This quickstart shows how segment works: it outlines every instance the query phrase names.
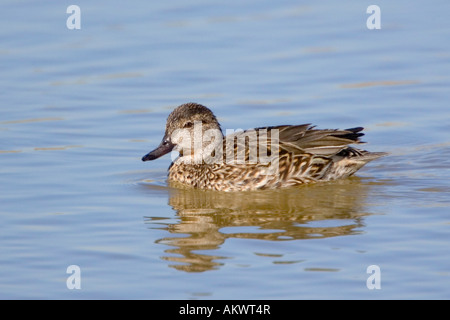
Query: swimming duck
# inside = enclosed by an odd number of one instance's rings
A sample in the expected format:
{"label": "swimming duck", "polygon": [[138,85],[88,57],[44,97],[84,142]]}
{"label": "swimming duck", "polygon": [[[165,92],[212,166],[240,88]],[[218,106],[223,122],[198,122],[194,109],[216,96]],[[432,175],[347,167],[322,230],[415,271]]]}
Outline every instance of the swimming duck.
{"label": "swimming duck", "polygon": [[171,164],[168,171],[168,181],[183,186],[222,191],[240,191],[289,187],[322,181],[329,181],[349,177],[367,163],[387,154],[382,152],[371,152],[348,146],[352,144],[360,144],[363,127],[357,127],[343,130],[331,129],[317,129],[310,124],[273,126],[233,132],[224,136],[218,120],[211,110],[199,103],[187,103],[179,106],[168,116],[164,136],[159,146],[144,156],[141,161],[154,160],[172,151],[179,156]]}

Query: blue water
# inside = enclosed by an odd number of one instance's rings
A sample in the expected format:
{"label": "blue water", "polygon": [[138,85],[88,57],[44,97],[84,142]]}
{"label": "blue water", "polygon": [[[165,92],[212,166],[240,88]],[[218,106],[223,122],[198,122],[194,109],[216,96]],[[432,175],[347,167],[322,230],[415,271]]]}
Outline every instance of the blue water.
{"label": "blue water", "polygon": [[[434,299],[450,299],[450,260],[448,252],[450,236],[450,41],[450,23],[445,14],[450,8],[448,1],[378,1],[374,3],[355,1],[259,1],[123,2],[115,1],[4,1],[0,13],[0,292],[1,299]],[[192,100],[212,108],[224,129],[252,128],[267,125],[312,123],[321,128],[366,127],[367,150],[391,152],[389,156],[369,164],[351,179],[288,190],[232,195],[170,189],[165,180],[170,155],[146,164],[139,159],[161,141],[167,116],[178,105]],[[373,3],[381,8],[381,30],[368,30],[366,8]],[[67,29],[67,6],[74,4],[81,8],[81,30]],[[79,265],[81,289],[69,289],[66,284],[69,265]],[[369,265],[378,265],[381,288],[369,290],[367,285]]]}

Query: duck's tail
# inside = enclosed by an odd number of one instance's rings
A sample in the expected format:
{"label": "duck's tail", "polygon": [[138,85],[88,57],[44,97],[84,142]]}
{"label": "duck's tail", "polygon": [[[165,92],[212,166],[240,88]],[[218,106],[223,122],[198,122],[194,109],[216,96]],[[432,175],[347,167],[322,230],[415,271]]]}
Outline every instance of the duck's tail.
{"label": "duck's tail", "polygon": [[388,155],[388,153],[382,152],[371,152],[350,147],[344,149],[335,156],[333,158],[333,164],[330,169],[327,176],[329,180],[333,180],[341,178],[345,178],[352,175],[360,169],[369,162],[384,156]]}

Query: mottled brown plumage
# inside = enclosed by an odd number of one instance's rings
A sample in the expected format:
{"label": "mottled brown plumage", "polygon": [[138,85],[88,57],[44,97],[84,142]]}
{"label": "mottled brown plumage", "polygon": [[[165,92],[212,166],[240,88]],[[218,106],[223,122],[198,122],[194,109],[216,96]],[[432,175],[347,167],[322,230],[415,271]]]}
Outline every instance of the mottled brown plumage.
{"label": "mottled brown plumage", "polygon": [[343,130],[317,129],[309,124],[266,127],[237,132],[223,137],[218,121],[210,109],[195,103],[187,103],[176,108],[168,117],[164,138],[159,147],[142,158],[143,161],[155,159],[175,149],[181,154],[169,167],[168,181],[197,188],[225,191],[239,191],[288,187],[320,181],[327,181],[349,177],[368,162],[384,155],[386,153],[364,151],[348,145],[359,144],[363,128],[359,127]]}

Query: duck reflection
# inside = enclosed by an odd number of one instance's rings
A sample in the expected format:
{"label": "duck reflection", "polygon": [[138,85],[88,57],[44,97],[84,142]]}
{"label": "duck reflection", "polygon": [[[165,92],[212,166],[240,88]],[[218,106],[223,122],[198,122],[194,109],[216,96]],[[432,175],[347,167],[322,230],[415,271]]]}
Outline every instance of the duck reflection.
{"label": "duck reflection", "polygon": [[172,235],[159,240],[158,242],[174,247],[165,251],[168,255],[162,258],[177,263],[170,266],[180,270],[190,272],[200,272],[218,268],[224,264],[219,261],[228,258],[213,254],[228,238],[253,239],[280,241],[331,237],[358,234],[363,226],[363,217],[369,214],[364,211],[364,203],[370,184],[363,182],[360,178],[354,177],[346,180],[304,186],[299,188],[259,191],[230,193],[192,189],[169,188],[169,205],[177,212],[178,220],[175,224],[171,218],[169,222],[157,217],[145,217],[146,221],[152,228],[165,229]]}

